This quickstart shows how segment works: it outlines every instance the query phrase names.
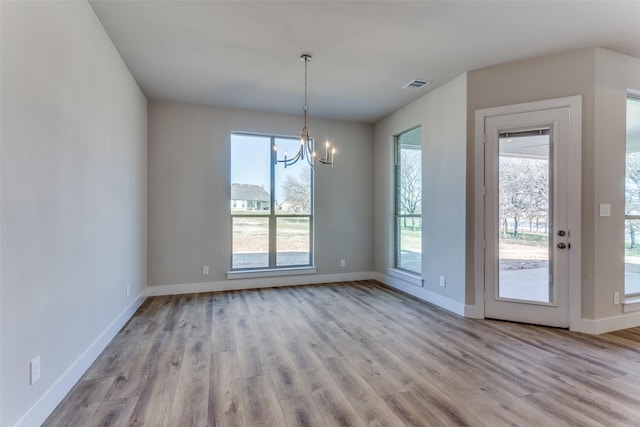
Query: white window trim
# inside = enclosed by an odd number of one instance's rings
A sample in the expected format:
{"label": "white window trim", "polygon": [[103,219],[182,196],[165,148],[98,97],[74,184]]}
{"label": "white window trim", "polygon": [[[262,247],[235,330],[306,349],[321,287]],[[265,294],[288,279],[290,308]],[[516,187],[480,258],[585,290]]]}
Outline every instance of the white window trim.
{"label": "white window trim", "polygon": [[[623,281],[623,293],[625,294],[625,298],[622,303],[624,313],[636,311],[640,310],[640,296],[636,293],[630,294],[626,294],[626,277]],[[640,91],[628,90],[626,98],[627,103],[630,98],[635,100],[640,101]],[[626,229],[626,222],[628,220],[639,219],[637,215],[626,215],[626,196],[625,194],[624,219],[624,229]],[[626,165],[625,167],[625,184],[626,182]],[[627,153],[625,149],[625,162]],[[625,141],[625,148],[626,146],[626,139]],[[626,234],[626,230],[624,231]]]}
{"label": "white window trim", "polygon": [[283,276],[302,275],[316,274],[317,270],[315,266],[311,267],[304,266],[306,267],[281,268],[253,270],[244,270],[228,271],[226,274],[228,280],[238,279],[257,278]]}
{"label": "white window trim", "polygon": [[424,279],[418,275],[411,272],[395,268],[387,268],[387,275],[394,278],[401,280],[413,285],[420,287],[424,287]]}
{"label": "white window trim", "polygon": [[[232,223],[234,217],[248,217],[257,216],[269,219],[269,229],[270,239],[277,237],[271,235],[271,231],[272,221],[277,221],[278,218],[308,218],[310,223],[310,245],[309,252],[311,264],[287,266],[278,266],[254,269],[232,269],[233,255],[233,243],[231,243],[230,250],[230,268],[227,272],[227,279],[255,278],[310,274],[315,274],[316,270],[314,258],[315,247],[314,234],[314,220],[315,216],[314,209],[314,202],[315,194],[313,168],[311,170],[311,208],[309,214],[291,215],[278,214],[275,210],[274,187],[274,176],[273,161],[277,155],[274,151],[270,149],[272,166],[270,179],[271,183],[271,194],[269,215],[260,215],[236,213],[231,212],[230,217]],[[273,147],[276,138],[296,140],[296,137],[283,135],[240,132],[231,132],[230,137],[230,141],[236,135],[255,136],[269,139]],[[270,264],[272,258],[278,254],[269,252]],[[242,201],[243,207],[247,201]],[[231,236],[231,242],[233,242],[233,236]],[[233,227],[230,232],[233,233]]]}
{"label": "white window trim", "polygon": [[[394,214],[393,233],[393,267],[389,267],[387,270],[388,275],[405,281],[416,286],[424,287],[424,279],[421,278],[420,273],[402,269],[398,267],[399,258],[398,255],[399,251],[398,242],[398,218],[403,217],[409,217],[420,218],[421,224],[421,230],[424,230],[423,213],[410,215],[406,214],[402,215],[398,214],[398,145],[399,139],[402,135],[412,131],[418,129],[422,132],[422,124],[417,124],[394,135],[393,140],[393,164],[394,186],[393,192],[394,204],[393,210]],[[421,153],[423,148],[421,143],[420,148]],[[422,272],[422,259],[420,267]],[[421,164],[421,175],[422,173],[422,162]]]}

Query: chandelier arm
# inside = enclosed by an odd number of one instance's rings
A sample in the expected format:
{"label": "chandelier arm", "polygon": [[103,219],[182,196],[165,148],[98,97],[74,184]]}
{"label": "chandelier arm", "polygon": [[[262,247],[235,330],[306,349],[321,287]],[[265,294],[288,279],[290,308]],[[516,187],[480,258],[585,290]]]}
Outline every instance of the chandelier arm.
{"label": "chandelier arm", "polygon": [[305,156],[303,155],[302,149],[298,151],[294,157],[287,159],[287,158],[280,160],[276,160],[277,163],[284,163],[285,168],[294,164],[299,160]]}

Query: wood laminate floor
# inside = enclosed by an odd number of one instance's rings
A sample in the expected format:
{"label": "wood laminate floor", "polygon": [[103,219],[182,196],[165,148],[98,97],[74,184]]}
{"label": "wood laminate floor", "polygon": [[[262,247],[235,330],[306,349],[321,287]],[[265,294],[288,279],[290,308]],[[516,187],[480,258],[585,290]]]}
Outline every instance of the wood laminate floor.
{"label": "wood laminate floor", "polygon": [[640,426],[640,328],[594,336],[554,329],[502,322],[465,319],[371,281],[149,298],[47,420],[45,426],[389,426]]}

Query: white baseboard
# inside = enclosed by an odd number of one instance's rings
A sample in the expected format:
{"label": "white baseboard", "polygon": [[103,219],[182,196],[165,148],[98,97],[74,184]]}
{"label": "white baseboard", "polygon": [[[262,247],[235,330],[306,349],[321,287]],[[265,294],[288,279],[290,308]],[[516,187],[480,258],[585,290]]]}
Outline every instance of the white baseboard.
{"label": "white baseboard", "polygon": [[326,283],[363,280],[368,280],[373,278],[373,272],[358,272],[354,273],[313,275],[287,276],[254,278],[227,280],[214,282],[192,283],[166,285],[148,286],[148,296],[172,295],[195,293],[264,288],[272,287],[293,286]]}
{"label": "white baseboard", "polygon": [[580,332],[590,334],[600,334],[640,326],[640,312],[633,312],[601,319],[594,320],[584,319],[580,319],[577,323],[570,326],[570,331]]}
{"label": "white baseboard", "polygon": [[17,423],[14,427],[29,427],[41,425],[63,399],[121,329],[143,303],[146,298],[144,292],[134,300],[96,339],[43,395],[27,412]]}
{"label": "white baseboard", "polygon": [[480,304],[482,305],[465,305],[464,310],[464,317],[476,319],[483,319],[485,318],[484,313],[484,304]]}
{"label": "white baseboard", "polygon": [[463,303],[456,301],[444,296],[435,293],[418,286],[409,283],[398,278],[375,272],[373,278],[387,285],[416,297],[450,311],[461,316],[465,316],[467,308]]}

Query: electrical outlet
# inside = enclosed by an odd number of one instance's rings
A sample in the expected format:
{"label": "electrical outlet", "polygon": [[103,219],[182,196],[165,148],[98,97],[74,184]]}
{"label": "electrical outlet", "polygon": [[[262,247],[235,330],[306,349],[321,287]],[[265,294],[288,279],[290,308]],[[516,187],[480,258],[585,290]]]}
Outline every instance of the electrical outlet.
{"label": "electrical outlet", "polygon": [[206,276],[207,275],[209,275],[209,266],[206,266],[206,265],[202,267],[202,274]]}
{"label": "electrical outlet", "polygon": [[341,259],[340,262],[340,267],[344,268],[346,265],[346,261],[345,259]]}
{"label": "electrical outlet", "polygon": [[618,293],[617,291],[613,293],[613,304],[616,305],[620,304],[620,298],[619,291]]}
{"label": "electrical outlet", "polygon": [[40,356],[37,356],[31,360],[30,363],[30,384],[32,385],[36,383],[40,378],[41,370],[40,360]]}
{"label": "electrical outlet", "polygon": [[440,276],[440,278],[439,283],[441,287],[446,287],[446,277],[444,276]]}

